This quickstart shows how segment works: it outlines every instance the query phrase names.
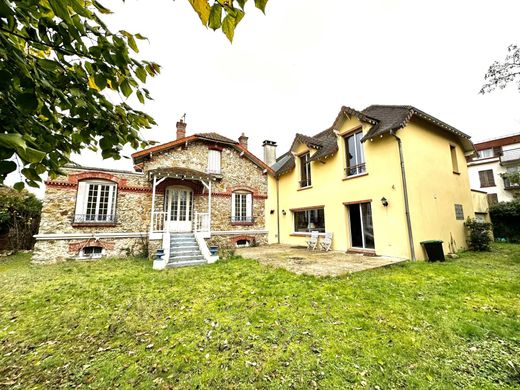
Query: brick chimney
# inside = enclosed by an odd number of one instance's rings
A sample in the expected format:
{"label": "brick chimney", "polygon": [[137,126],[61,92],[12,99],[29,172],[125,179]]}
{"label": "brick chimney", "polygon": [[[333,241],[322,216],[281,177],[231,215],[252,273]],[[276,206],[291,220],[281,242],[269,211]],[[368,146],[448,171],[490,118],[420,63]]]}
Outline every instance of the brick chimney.
{"label": "brick chimney", "polygon": [[238,139],[239,143],[243,148],[248,149],[248,138],[243,132],[242,134]]}
{"label": "brick chimney", "polygon": [[264,161],[268,166],[272,166],[276,161],[276,149],[277,145],[275,141],[264,140],[262,145],[264,150]]}
{"label": "brick chimney", "polygon": [[187,124],[185,123],[183,118],[181,118],[176,124],[177,129],[176,132],[176,139],[180,139],[185,137],[186,135],[186,128]]}

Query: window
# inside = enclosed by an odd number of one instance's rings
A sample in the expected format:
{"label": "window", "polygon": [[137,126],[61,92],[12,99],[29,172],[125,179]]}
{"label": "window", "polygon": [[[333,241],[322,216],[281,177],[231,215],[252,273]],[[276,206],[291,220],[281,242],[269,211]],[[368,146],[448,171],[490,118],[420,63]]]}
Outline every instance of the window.
{"label": "window", "polygon": [[293,211],[294,219],[294,232],[309,232],[314,231],[325,232],[325,224],[324,211],[323,207],[318,209],[312,209],[297,211]]}
{"label": "window", "polygon": [[79,257],[84,258],[101,258],[104,254],[104,249],[101,247],[88,246],[80,250]]}
{"label": "window", "polygon": [[498,203],[498,197],[496,193],[492,193],[487,195],[488,205],[491,206],[497,203]]}
{"label": "window", "polygon": [[351,245],[353,248],[374,249],[375,247],[373,226],[371,204],[369,203],[348,204],[350,228]]}
{"label": "window", "polygon": [[241,239],[236,241],[236,247],[240,248],[241,247],[249,247],[251,245],[250,240],[246,239]]}
{"label": "window", "polygon": [[486,221],[486,215],[488,214],[484,213],[475,213],[475,219],[479,222],[485,223]]}
{"label": "window", "polygon": [[493,148],[487,148],[489,149],[485,149],[481,150],[478,152],[479,158],[489,158],[494,157],[494,153]]}
{"label": "window", "polygon": [[[504,175],[503,178],[504,184],[504,188],[507,189],[516,189],[520,186],[515,180],[511,180],[511,177],[508,177],[508,175]],[[516,175],[514,174],[519,173],[520,173],[520,166],[510,166],[506,168],[506,174]]]}
{"label": "window", "polygon": [[494,170],[490,169],[488,170],[479,171],[479,173],[480,183],[481,187],[491,187],[495,186],[493,171]]}
{"label": "window", "polygon": [[362,136],[362,130],[357,132],[345,138],[346,154],[346,176],[352,176],[362,174],[366,172],[366,167],[363,146],[361,142]]}
{"label": "window", "polygon": [[459,170],[457,158],[457,153],[456,148],[454,145],[450,145],[450,151],[451,155],[452,167],[453,173],[459,173]]}
{"label": "window", "polygon": [[221,172],[221,152],[218,150],[209,150],[208,153],[208,170],[207,168],[208,173],[220,174]]}
{"label": "window", "polygon": [[114,182],[101,181],[85,181],[79,182],[76,204],[76,209],[74,218],[74,222],[79,223],[116,223],[115,212],[116,192],[117,186]]}
{"label": "window", "polygon": [[460,204],[455,204],[455,212],[456,220],[464,220],[463,206]]}
{"label": "window", "polygon": [[310,153],[306,153],[300,156],[300,165],[301,175],[300,188],[308,187],[311,186],[311,174],[310,157]]}
{"label": "window", "polygon": [[232,195],[232,222],[253,223],[252,210],[252,194],[247,192],[234,192]]}

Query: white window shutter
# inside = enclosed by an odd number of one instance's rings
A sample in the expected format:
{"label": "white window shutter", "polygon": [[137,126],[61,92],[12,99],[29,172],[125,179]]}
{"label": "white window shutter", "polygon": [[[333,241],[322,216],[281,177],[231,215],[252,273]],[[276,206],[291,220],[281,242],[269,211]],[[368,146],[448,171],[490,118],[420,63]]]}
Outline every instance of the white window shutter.
{"label": "white window shutter", "polygon": [[78,184],[75,214],[78,215],[82,215],[86,214],[87,199],[88,191],[88,183],[80,181]]}
{"label": "white window shutter", "polygon": [[235,208],[236,202],[236,194],[234,193],[232,193],[231,200],[231,215],[233,220],[234,220],[236,215],[235,212],[236,206]]}
{"label": "white window shutter", "polygon": [[246,215],[248,218],[252,217],[252,195],[253,194],[249,193],[246,196]]}
{"label": "white window shutter", "polygon": [[117,185],[112,185],[109,187],[109,191],[108,206],[107,211],[109,215],[113,215],[115,210],[116,196]]}

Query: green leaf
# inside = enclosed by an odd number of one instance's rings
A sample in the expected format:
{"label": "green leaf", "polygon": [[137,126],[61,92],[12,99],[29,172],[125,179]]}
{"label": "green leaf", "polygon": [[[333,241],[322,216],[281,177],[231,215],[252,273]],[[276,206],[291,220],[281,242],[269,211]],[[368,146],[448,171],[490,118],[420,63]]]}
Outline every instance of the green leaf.
{"label": "green leaf", "polygon": [[125,79],[120,85],[120,89],[123,94],[125,97],[129,97],[132,93],[132,89],[127,79]]}
{"label": "green leaf", "polygon": [[58,69],[59,67],[57,63],[57,62],[50,60],[42,58],[40,59],[38,59],[38,64],[44,69],[50,71],[54,71]]}
{"label": "green leaf", "polygon": [[143,94],[142,95],[141,91],[137,91],[136,94],[141,104],[144,104],[145,102],[145,100]]}
{"label": "green leaf", "polygon": [[140,40],[147,40],[149,39],[145,37],[139,33],[138,33],[134,35],[135,37],[136,38]]}
{"label": "green leaf", "polygon": [[65,0],[49,0],[49,2],[48,2],[55,14],[57,16],[66,22],[72,24],[72,22],[67,6],[67,1]]}
{"label": "green leaf", "polygon": [[210,12],[210,6],[208,2],[208,0],[189,0],[190,3],[195,11],[198,15],[203,25],[206,26],[208,23]]}
{"label": "green leaf", "polygon": [[22,182],[18,182],[13,185],[13,186],[17,191],[21,191],[25,188],[25,184]]}
{"label": "green leaf", "polygon": [[269,0],[255,0],[255,6],[259,9],[265,14],[265,8],[268,1]]}
{"label": "green leaf", "polygon": [[248,1],[246,0],[237,0],[238,3],[240,7],[243,11],[246,2]]}
{"label": "green leaf", "polygon": [[236,19],[232,16],[229,13],[224,19],[222,25],[222,30],[227,37],[230,42],[232,42],[233,41],[235,26]]}
{"label": "green leaf", "polygon": [[99,73],[94,76],[94,81],[99,90],[103,90],[107,85],[107,80],[103,75]]}
{"label": "green leaf", "polygon": [[11,161],[0,161],[0,175],[6,175],[16,170],[17,166],[17,165],[15,162]]}
{"label": "green leaf", "polygon": [[209,19],[209,27],[214,30],[216,30],[220,28],[222,24],[222,6],[217,2],[215,2],[211,8]]}
{"label": "green leaf", "polygon": [[22,110],[29,113],[33,112],[37,109],[38,105],[38,101],[34,93],[27,92],[21,94],[17,96],[16,101]]}
{"label": "green leaf", "polygon": [[139,51],[138,47],[134,38],[132,35],[128,35],[130,36],[127,36],[127,40],[128,44],[132,49],[135,53],[138,53]]}
{"label": "green leaf", "polygon": [[23,160],[30,163],[38,163],[42,161],[45,157],[46,153],[36,149],[29,147],[26,148],[17,150],[17,153],[20,157]]}
{"label": "green leaf", "polygon": [[6,0],[0,0],[0,17],[6,18],[9,16],[14,14],[14,12],[10,7]]}
{"label": "green leaf", "polygon": [[10,133],[6,134],[0,134],[0,145],[8,148],[21,149],[25,149],[27,146],[25,141],[20,134],[16,133]]}
{"label": "green leaf", "polygon": [[92,14],[85,5],[85,2],[80,0],[69,0],[69,3],[72,8],[77,14],[87,18],[91,18]]}
{"label": "green leaf", "polygon": [[21,170],[21,171],[24,176],[30,180],[34,181],[41,182],[41,179],[37,173],[33,168],[25,168]]}
{"label": "green leaf", "polygon": [[94,1],[93,4],[96,8],[97,10],[103,14],[113,14],[111,13],[113,12],[106,8],[101,4],[97,1]]}
{"label": "green leaf", "polygon": [[135,73],[136,75],[142,83],[144,83],[146,82],[147,74],[146,70],[142,67],[138,67],[137,69],[136,67]]}

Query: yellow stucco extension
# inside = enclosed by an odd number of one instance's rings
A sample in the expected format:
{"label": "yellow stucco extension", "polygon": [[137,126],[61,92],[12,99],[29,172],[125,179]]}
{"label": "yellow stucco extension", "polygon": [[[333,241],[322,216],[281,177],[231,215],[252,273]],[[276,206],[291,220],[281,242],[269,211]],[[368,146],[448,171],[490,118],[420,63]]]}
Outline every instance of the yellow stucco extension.
{"label": "yellow stucco extension", "polygon": [[327,231],[333,233],[332,249],[421,260],[427,257],[420,243],[427,240],[443,240],[444,254],[466,248],[465,218],[475,216],[465,157],[474,154],[474,147],[467,135],[439,120],[411,106],[371,106],[361,112],[343,106],[332,127],[314,136],[297,135],[289,152],[279,157],[273,167],[275,175],[269,178],[269,194],[266,213],[270,242],[304,246],[312,231],[320,231],[321,240]]}

